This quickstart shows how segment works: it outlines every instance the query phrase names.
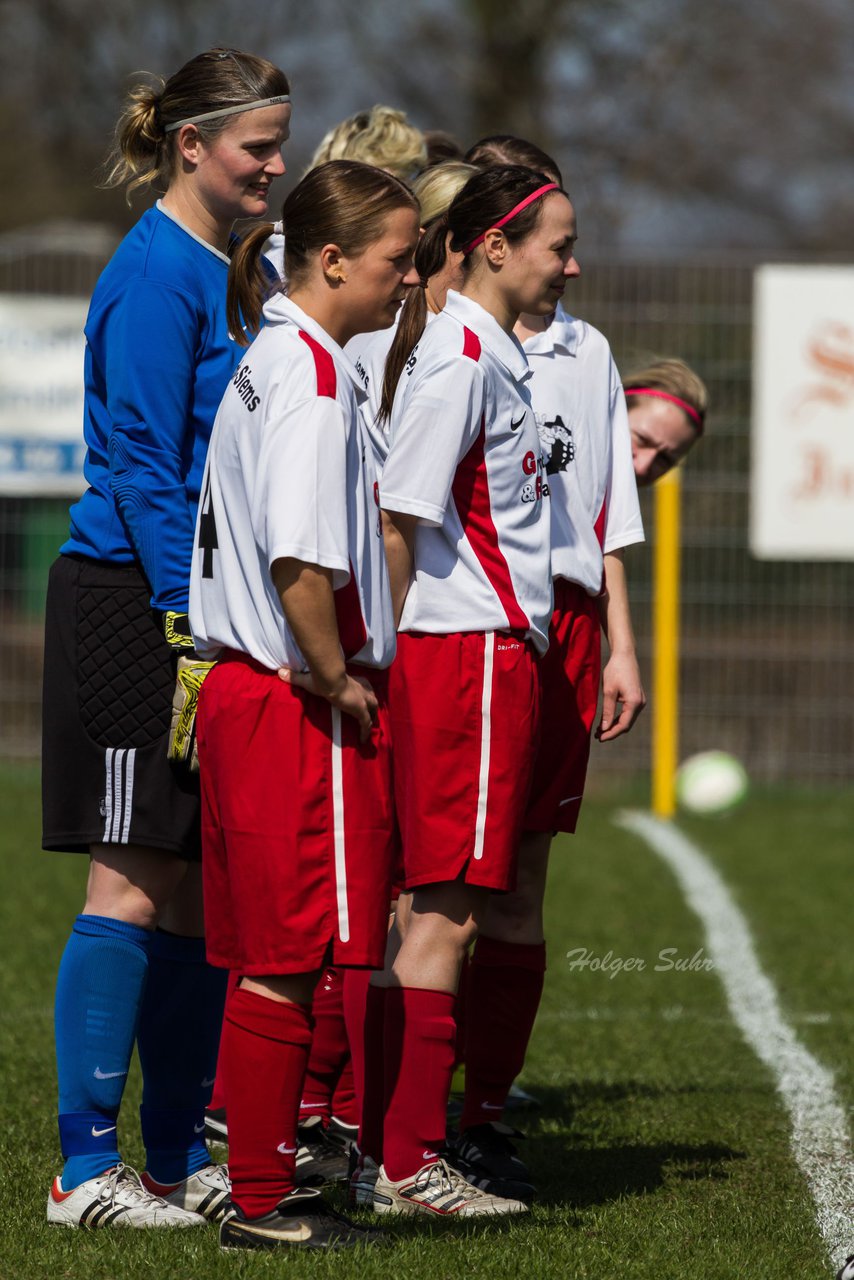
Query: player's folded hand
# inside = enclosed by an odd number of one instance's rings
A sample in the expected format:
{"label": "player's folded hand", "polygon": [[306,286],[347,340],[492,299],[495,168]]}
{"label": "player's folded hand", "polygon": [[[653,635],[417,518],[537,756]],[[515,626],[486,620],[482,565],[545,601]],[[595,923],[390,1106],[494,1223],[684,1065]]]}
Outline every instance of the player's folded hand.
{"label": "player's folded hand", "polygon": [[347,674],[342,677],[341,686],[333,692],[320,694],[313,676],[308,672],[297,672],[287,668],[278,668],[277,675],[282,681],[324,697],[332,704],[345,713],[354,717],[359,724],[361,742],[364,743],[370,740],[372,729],[377,724],[378,708],[376,696],[370,683],[362,677],[354,677]]}
{"label": "player's folded hand", "polygon": [[199,770],[195,724],[199,693],[204,680],[215,663],[192,656],[183,655],[178,658],[176,683],[172,704],[171,723],[167,751],[168,759],[174,764],[182,765],[192,772]]}

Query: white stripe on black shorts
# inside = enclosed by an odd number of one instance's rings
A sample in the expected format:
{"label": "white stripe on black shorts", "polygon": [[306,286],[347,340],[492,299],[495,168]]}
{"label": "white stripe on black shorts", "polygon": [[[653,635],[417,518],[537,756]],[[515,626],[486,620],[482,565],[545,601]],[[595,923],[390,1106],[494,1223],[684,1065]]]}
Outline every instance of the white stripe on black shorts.
{"label": "white stripe on black shorts", "polygon": [[92,844],[134,845],[175,852],[192,861],[200,857],[198,778],[168,764],[166,751],[175,674],[175,661],[150,605],[150,589],[139,567],[107,564],[76,556],[60,556],[51,569],[47,596],[43,704],[43,848],[86,853]]}

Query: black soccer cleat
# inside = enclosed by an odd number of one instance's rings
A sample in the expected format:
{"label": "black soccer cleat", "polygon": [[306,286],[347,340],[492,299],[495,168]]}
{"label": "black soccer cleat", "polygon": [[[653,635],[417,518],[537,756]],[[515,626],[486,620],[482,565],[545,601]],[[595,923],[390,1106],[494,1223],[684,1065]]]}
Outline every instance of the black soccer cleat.
{"label": "black soccer cleat", "polygon": [[524,1134],[500,1122],[491,1122],[469,1127],[455,1139],[448,1160],[473,1185],[490,1194],[527,1202],[535,1197],[536,1191],[527,1167],[518,1155],[511,1138],[524,1139]]}
{"label": "black soccer cleat", "polygon": [[260,1218],[248,1219],[236,1208],[223,1221],[220,1227],[220,1248],[225,1249],[280,1249],[337,1250],[386,1241],[383,1233],[373,1228],[363,1228],[332,1208],[316,1188],[298,1187],[282,1199],[274,1210]]}
{"label": "black soccer cleat", "polygon": [[299,1146],[296,1162],[296,1180],[298,1185],[319,1186],[330,1183],[347,1181],[349,1174],[349,1149],[335,1137],[328,1135],[319,1116],[312,1116],[298,1126],[297,1139]]}

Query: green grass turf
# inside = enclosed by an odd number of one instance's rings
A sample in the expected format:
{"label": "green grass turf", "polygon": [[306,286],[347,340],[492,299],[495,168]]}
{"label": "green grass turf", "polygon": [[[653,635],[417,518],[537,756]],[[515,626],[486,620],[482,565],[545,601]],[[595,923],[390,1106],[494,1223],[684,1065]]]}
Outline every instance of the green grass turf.
{"label": "green grass turf", "polygon": [[[38,779],[34,769],[0,768],[0,858],[5,872],[0,917],[6,963],[0,968],[0,1060],[2,1064],[0,1143],[4,1208],[0,1218],[0,1277],[79,1277],[94,1280],[215,1280],[220,1277],[454,1278],[567,1277],[625,1280],[777,1280],[830,1275],[805,1184],[790,1154],[788,1124],[769,1075],[733,1028],[715,973],[655,969],[662,948],[687,961],[702,947],[701,927],[682,902],[672,874],[638,840],[612,825],[614,807],[644,794],[596,794],[585,807],[578,836],[555,847],[548,899],[549,972],[544,1000],[522,1083],[543,1100],[542,1110],[518,1116],[529,1134],[522,1151],[537,1174],[541,1198],[529,1220],[444,1229],[413,1223],[392,1227],[393,1247],[368,1256],[288,1257],[219,1253],[214,1229],[188,1233],[79,1233],[45,1226],[44,1197],[59,1163],[54,1120],[55,1079],[52,1049],[52,991],[56,964],[85,885],[84,859],[38,853]],[[759,792],[727,820],[680,822],[721,869],[753,927],[761,960],[804,1044],[838,1073],[841,1096],[850,1104],[852,958],[846,946],[854,801],[849,795]],[[572,967],[565,956],[573,948],[646,965],[616,974]],[[124,1148],[131,1163],[142,1161],[135,1119],[139,1080],[133,1071],[123,1114]]]}

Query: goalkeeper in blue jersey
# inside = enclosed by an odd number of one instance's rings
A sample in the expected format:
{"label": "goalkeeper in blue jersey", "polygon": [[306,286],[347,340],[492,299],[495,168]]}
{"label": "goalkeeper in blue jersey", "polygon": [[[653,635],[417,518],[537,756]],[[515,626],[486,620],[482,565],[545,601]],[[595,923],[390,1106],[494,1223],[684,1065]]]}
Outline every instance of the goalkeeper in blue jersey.
{"label": "goalkeeper in blue jersey", "polygon": [[[95,288],[86,327],[85,388],[86,492],[72,509],[70,534],[50,575],[46,622],[43,747],[43,848],[86,853],[91,861],[86,896],[61,960],[55,1001],[60,1136],[65,1165],[48,1195],[48,1222],[69,1226],[194,1226],[221,1215],[229,1202],[226,1171],[211,1164],[204,1141],[204,1111],[214,1076],[225,979],[205,962],[201,901],[199,816],[192,710],[207,665],[196,661],[187,621],[189,575],[199,491],[214,414],[241,355],[226,322],[226,281],[234,220],[265,216],[271,182],[285,171],[280,151],[290,128],[289,84],[283,72],[265,60],[233,50],[214,49],[195,57],[165,83],[134,87],[118,124],[108,185],[164,192],[122,241]],[[141,1177],[122,1163],[117,1129],[120,1104],[135,1042],[143,1074],[142,1131],[147,1163]]]}

